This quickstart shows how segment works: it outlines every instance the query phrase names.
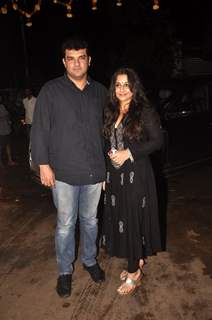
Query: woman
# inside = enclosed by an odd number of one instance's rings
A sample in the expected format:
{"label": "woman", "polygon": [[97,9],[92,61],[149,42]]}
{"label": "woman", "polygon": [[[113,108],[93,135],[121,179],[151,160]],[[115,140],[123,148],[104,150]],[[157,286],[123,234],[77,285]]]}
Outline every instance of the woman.
{"label": "woman", "polygon": [[120,278],[123,282],[118,289],[118,293],[122,295],[131,293],[140,284],[145,258],[152,255],[161,250],[158,216],[157,199],[154,177],[149,157],[150,154],[161,147],[162,143],[162,132],[158,115],[151,106],[146,96],[142,85],[136,73],[132,69],[124,68],[119,70],[113,75],[110,88],[110,102],[105,112],[104,135],[106,139],[107,176],[106,177],[104,207],[104,234],[103,239],[109,255],[128,259],[128,266],[127,271],[122,271]]}

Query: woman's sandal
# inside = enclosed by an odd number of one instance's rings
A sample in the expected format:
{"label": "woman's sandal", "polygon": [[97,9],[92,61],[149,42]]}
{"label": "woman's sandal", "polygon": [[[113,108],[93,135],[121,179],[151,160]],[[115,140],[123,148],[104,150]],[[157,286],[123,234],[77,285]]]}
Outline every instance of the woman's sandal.
{"label": "woman's sandal", "polygon": [[128,275],[128,271],[127,270],[123,270],[120,275],[120,279],[121,281],[125,281],[126,280]]}
{"label": "woman's sandal", "polygon": [[[123,270],[120,275],[120,279],[121,281],[125,281],[126,280],[128,275],[128,271],[127,270]],[[143,268],[146,263],[147,262],[143,259],[142,258],[143,262],[142,264],[140,263],[139,262],[139,267],[141,271],[142,277],[144,276]]]}
{"label": "woman's sandal", "polygon": [[141,285],[141,282],[142,274],[141,272],[138,278],[139,279],[133,280],[135,279],[130,279],[128,276],[123,284],[122,282],[122,284],[117,290],[117,292],[121,295],[127,295],[132,293],[135,289]]}

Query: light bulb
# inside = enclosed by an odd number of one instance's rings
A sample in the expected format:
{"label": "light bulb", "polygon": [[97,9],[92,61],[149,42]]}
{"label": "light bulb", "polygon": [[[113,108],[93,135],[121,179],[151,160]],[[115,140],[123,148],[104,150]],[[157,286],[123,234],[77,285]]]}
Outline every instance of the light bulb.
{"label": "light bulb", "polygon": [[32,21],[31,20],[27,20],[26,25],[27,27],[31,27],[32,25]]}
{"label": "light bulb", "polygon": [[38,4],[40,3],[36,4],[34,10],[36,11],[40,11],[40,4]]}
{"label": "light bulb", "polygon": [[97,0],[92,0],[92,10],[97,10]]}
{"label": "light bulb", "polygon": [[71,12],[69,10],[66,14],[67,19],[68,18],[72,18],[73,16]]}
{"label": "light bulb", "polygon": [[153,10],[159,10],[159,5],[158,4],[154,4],[153,6]]}
{"label": "light bulb", "polygon": [[7,7],[5,6],[1,8],[2,15],[3,14],[7,14]]}
{"label": "light bulb", "polygon": [[13,3],[13,4],[12,6],[15,11],[16,9],[17,11],[18,7],[17,3]]}
{"label": "light bulb", "polygon": [[158,10],[159,8],[159,1],[158,0],[154,0],[154,3],[152,8],[154,9],[152,10]]}

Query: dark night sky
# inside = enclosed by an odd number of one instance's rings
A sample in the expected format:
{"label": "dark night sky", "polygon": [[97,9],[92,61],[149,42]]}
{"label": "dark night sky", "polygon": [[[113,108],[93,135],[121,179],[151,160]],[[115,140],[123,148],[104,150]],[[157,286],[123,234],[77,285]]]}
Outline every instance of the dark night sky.
{"label": "dark night sky", "polygon": [[[33,24],[31,28],[24,27],[26,39],[27,53],[30,72],[30,77],[34,85],[38,86],[48,79],[58,76],[63,72],[63,69],[60,57],[60,46],[63,39],[70,35],[77,33],[83,33],[89,40],[93,49],[93,65],[91,72],[96,77],[104,82],[108,81],[112,71],[122,63],[121,57],[124,49],[135,39],[151,38],[161,24],[165,31],[168,27],[176,39],[177,38],[182,39],[184,44],[191,45],[201,45],[207,38],[210,32],[209,22],[209,8],[204,1],[178,0],[174,1],[170,0],[161,0],[161,13],[151,12],[151,0],[123,0],[123,6],[119,8],[115,6],[115,0],[99,0],[99,10],[94,12],[90,10],[89,0],[75,0],[74,18],[70,19],[66,18],[64,9],[58,5],[48,5],[46,0],[39,13],[35,14],[32,20]],[[11,87],[18,87],[20,88],[25,86],[25,75],[23,42],[21,34],[21,23],[19,15],[15,12],[11,10],[7,15],[0,15],[0,67],[1,71],[0,82],[0,88]]]}

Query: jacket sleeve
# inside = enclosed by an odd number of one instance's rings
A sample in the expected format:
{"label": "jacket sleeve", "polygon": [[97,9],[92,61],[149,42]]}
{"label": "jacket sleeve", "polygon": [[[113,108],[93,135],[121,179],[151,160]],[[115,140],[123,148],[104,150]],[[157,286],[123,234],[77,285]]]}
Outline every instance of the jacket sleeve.
{"label": "jacket sleeve", "polygon": [[152,110],[145,112],[144,117],[144,131],[145,139],[142,141],[135,142],[135,141],[129,143],[129,149],[131,153],[133,158],[135,161],[145,156],[147,156],[154,152],[154,151],[158,150],[162,147],[163,143],[163,136],[162,129],[160,123],[159,117],[154,109],[150,109]]}
{"label": "jacket sleeve", "polygon": [[51,103],[47,88],[45,85],[41,90],[37,98],[34,113],[32,126],[31,133],[31,153],[33,162],[37,165],[44,164],[49,164],[49,143],[51,123],[50,115]]}

